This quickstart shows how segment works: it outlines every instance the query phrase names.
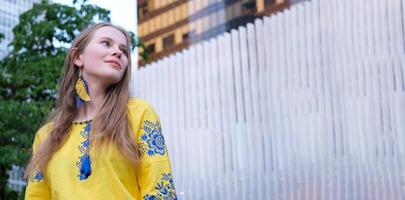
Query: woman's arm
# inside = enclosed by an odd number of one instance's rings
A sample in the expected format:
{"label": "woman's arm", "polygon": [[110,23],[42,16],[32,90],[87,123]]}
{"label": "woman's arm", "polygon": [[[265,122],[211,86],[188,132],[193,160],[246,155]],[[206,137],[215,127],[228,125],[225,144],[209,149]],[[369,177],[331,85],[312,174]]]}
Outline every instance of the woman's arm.
{"label": "woman's arm", "polygon": [[152,199],[177,199],[167,150],[160,123],[159,117],[151,107],[146,110],[142,119],[141,126],[137,134],[137,142],[141,157],[141,163],[137,170],[138,183],[140,188],[142,198],[147,200]]}
{"label": "woman's arm", "polygon": [[[44,176],[41,171],[36,171],[29,177],[25,193],[25,200],[51,200],[51,195],[50,188],[46,182]],[[35,138],[33,144],[33,153],[35,154],[38,147],[41,142],[42,141],[41,136],[44,131],[48,131],[46,127],[43,127],[36,133]]]}

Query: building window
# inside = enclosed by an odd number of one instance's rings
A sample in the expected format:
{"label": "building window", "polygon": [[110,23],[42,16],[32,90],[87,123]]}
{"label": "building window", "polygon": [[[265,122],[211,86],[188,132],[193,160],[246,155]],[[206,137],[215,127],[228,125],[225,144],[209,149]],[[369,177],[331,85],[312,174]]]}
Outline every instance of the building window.
{"label": "building window", "polygon": [[189,39],[189,32],[185,32],[187,33],[183,33],[182,37],[182,41],[185,41]]}
{"label": "building window", "polygon": [[276,3],[276,0],[265,0],[265,4],[266,6],[270,6]]}
{"label": "building window", "polygon": [[182,41],[189,41],[194,38],[195,40],[196,35],[196,31],[194,30],[192,30],[188,32],[182,34]]}
{"label": "building window", "polygon": [[143,18],[148,12],[148,2],[146,1],[142,1],[138,6],[138,18]]}
{"label": "building window", "polygon": [[248,1],[250,2],[243,3],[242,6],[242,11],[244,15],[255,15],[257,11],[256,4],[256,2],[254,1]]}
{"label": "building window", "polygon": [[146,52],[149,53],[155,53],[155,44],[153,43],[148,45],[147,45],[145,49]]}
{"label": "building window", "polygon": [[170,35],[163,38],[163,48],[166,48],[172,46],[174,43],[174,38],[175,40],[174,34],[170,34]]}

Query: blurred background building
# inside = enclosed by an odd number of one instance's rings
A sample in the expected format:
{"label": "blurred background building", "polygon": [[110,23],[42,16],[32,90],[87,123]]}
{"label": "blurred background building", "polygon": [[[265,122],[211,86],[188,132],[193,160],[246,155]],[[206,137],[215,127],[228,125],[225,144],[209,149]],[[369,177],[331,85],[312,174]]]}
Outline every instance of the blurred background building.
{"label": "blurred background building", "polygon": [[0,43],[0,59],[4,57],[11,50],[8,46],[8,45],[13,39],[13,35],[12,30],[14,26],[18,24],[20,14],[28,10],[32,7],[34,3],[40,2],[40,0],[0,0],[0,33],[4,34],[4,38]]}
{"label": "blurred background building", "polygon": [[[211,38],[222,33],[254,21],[254,19],[288,8],[291,4],[301,0],[167,0],[163,1],[159,0],[138,0],[138,33],[146,46],[146,50],[150,55],[148,63],[155,61],[165,56],[185,48],[194,43]],[[143,66],[147,63],[140,61],[139,66]]]}

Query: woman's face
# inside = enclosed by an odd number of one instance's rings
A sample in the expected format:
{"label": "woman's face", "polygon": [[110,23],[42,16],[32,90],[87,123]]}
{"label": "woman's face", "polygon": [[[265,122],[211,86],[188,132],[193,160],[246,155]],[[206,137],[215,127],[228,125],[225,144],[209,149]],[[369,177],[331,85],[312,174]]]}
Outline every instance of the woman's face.
{"label": "woman's face", "polygon": [[95,30],[92,37],[84,50],[75,61],[76,66],[82,67],[82,74],[87,81],[91,84],[95,82],[107,86],[118,83],[122,78],[125,71],[128,65],[128,61],[127,52],[128,54],[127,39],[123,33],[113,27],[105,26]]}

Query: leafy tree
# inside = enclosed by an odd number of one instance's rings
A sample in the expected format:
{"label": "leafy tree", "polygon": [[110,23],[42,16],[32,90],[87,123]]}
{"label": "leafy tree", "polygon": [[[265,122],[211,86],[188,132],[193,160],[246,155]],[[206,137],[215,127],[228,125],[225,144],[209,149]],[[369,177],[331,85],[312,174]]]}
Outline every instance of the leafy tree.
{"label": "leafy tree", "polygon": [[[90,24],[103,21],[110,22],[109,11],[94,5],[87,4],[85,0],[79,1],[73,0],[74,7],[51,2],[43,0],[39,3],[34,5],[32,9],[24,13],[20,17],[19,24],[13,28],[14,40],[10,43],[12,50],[0,63],[0,156],[0,199],[6,199],[5,193],[8,176],[6,172],[14,165],[24,166],[29,159],[31,146],[35,132],[39,127],[50,110],[56,97],[56,87],[68,46],[79,32]],[[132,50],[136,46],[142,46],[135,38],[135,34],[131,33],[133,41]],[[0,38],[5,36],[0,33]]]}

